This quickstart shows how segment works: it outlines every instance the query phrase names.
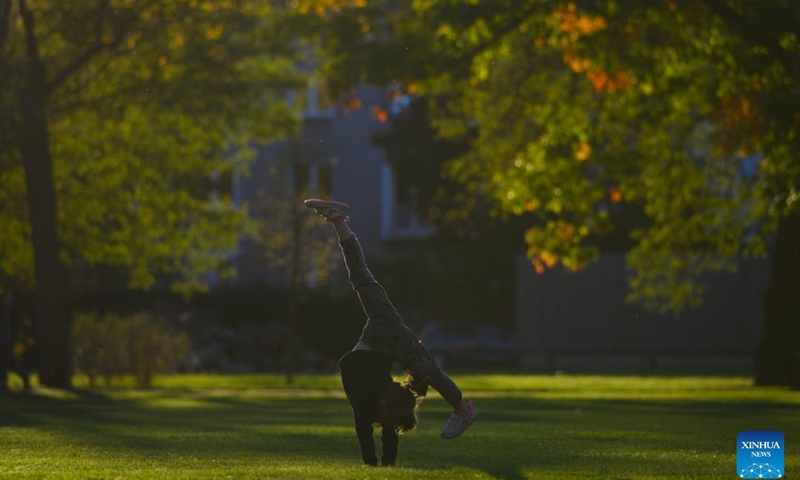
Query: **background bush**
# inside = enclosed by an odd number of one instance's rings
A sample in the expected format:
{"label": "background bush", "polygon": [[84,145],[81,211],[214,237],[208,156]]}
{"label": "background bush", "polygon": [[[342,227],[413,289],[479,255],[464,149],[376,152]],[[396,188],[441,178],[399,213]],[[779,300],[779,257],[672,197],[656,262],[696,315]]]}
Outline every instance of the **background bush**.
{"label": "background bush", "polygon": [[138,387],[149,387],[152,383],[153,374],[167,369],[185,356],[190,347],[189,337],[185,334],[176,332],[147,313],[138,313],[127,316],[120,316],[113,314],[98,315],[93,313],[84,313],[76,316],[72,331],[73,349],[76,368],[88,376],[92,388],[96,385],[97,378],[102,377],[108,386],[114,376],[133,375]]}

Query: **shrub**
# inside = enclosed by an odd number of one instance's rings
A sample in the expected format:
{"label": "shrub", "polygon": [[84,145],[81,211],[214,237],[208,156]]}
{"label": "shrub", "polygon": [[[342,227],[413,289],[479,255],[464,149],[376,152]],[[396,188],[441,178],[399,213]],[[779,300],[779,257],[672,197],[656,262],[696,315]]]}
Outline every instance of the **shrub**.
{"label": "shrub", "polygon": [[190,344],[188,336],[176,332],[159,322],[147,313],[139,313],[125,317],[109,314],[100,317],[92,313],[85,313],[77,316],[72,331],[73,346],[76,367],[88,376],[90,384],[94,388],[98,377],[102,377],[108,386],[114,376],[133,375],[137,386],[143,388],[151,386],[153,374],[164,371],[184,356],[189,349]]}

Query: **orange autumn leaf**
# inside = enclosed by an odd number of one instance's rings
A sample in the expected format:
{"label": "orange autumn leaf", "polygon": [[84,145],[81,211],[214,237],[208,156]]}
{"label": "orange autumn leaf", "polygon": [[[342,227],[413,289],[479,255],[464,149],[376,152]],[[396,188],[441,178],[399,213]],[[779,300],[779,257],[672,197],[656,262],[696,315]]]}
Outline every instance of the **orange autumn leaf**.
{"label": "orange autumn leaf", "polygon": [[589,70],[587,73],[587,77],[596,91],[601,92],[606,90],[609,80],[608,76],[605,71],[599,70]]}
{"label": "orange autumn leaf", "polygon": [[343,100],[342,105],[342,110],[346,113],[352,110],[357,110],[362,107],[362,103],[360,99],[356,97],[348,97]]}
{"label": "orange autumn leaf", "polygon": [[588,159],[592,153],[592,149],[590,144],[586,143],[582,143],[574,148],[575,153],[575,157],[580,161],[584,161]]}
{"label": "orange autumn leaf", "polygon": [[573,236],[575,231],[575,227],[569,224],[564,224],[561,229],[560,241],[565,242],[569,240]]}
{"label": "orange autumn leaf", "polygon": [[597,16],[580,15],[577,10],[577,6],[573,3],[569,3],[566,7],[559,7],[553,14],[559,22],[561,30],[567,33],[570,33],[573,40],[582,35],[590,35],[606,28],[607,22],[605,18]]}
{"label": "orange autumn leaf", "polygon": [[587,73],[587,77],[592,84],[596,91],[601,92],[605,91],[612,92],[619,90],[625,90],[630,88],[633,84],[633,80],[626,71],[618,70],[610,74],[602,70],[589,70]]}
{"label": "orange autumn leaf", "polygon": [[614,77],[616,88],[620,90],[625,90],[629,88],[633,85],[633,81],[629,75],[625,71],[619,70],[615,72]]}
{"label": "orange autumn leaf", "polygon": [[714,117],[720,126],[719,142],[715,148],[720,154],[729,154],[737,151],[744,155],[748,155],[760,150],[765,122],[763,113],[753,100],[743,95],[724,97]]}
{"label": "orange autumn leaf", "polygon": [[386,112],[382,107],[378,106],[373,106],[371,110],[372,116],[382,123],[386,122],[386,121],[388,117]]}
{"label": "orange autumn leaf", "polygon": [[577,55],[572,49],[568,49],[562,56],[562,61],[567,65],[568,65],[573,72],[578,73],[586,70],[590,67],[591,63],[588,59],[582,58]]}
{"label": "orange autumn leaf", "polygon": [[558,255],[550,252],[543,252],[538,256],[544,263],[548,267],[546,268],[551,268],[555,266],[558,261],[559,257]]}
{"label": "orange autumn leaf", "polygon": [[318,16],[323,17],[333,13],[339,12],[347,8],[364,8],[367,4],[367,0],[294,0],[289,4],[290,8],[296,9],[302,13],[313,13]]}
{"label": "orange autumn leaf", "polygon": [[545,270],[545,266],[544,265],[538,257],[536,257],[532,259],[532,263],[534,267],[537,274],[543,274]]}
{"label": "orange autumn leaf", "polygon": [[609,191],[609,196],[612,203],[617,204],[622,202],[623,200],[623,195],[621,191],[618,187],[614,186],[612,186]]}
{"label": "orange autumn leaf", "polygon": [[217,26],[209,27],[205,30],[204,34],[207,39],[214,40],[221,38],[223,31],[223,25],[215,25]]}
{"label": "orange autumn leaf", "polygon": [[605,19],[601,17],[591,17],[584,15],[583,16],[579,16],[575,25],[578,32],[582,34],[589,34],[594,33],[601,30],[605,28],[607,24]]}

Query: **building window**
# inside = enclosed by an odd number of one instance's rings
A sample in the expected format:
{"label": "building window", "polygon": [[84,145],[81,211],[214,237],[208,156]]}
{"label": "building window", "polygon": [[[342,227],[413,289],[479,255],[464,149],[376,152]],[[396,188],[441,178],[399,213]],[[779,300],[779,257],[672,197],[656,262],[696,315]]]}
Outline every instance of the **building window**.
{"label": "building window", "polygon": [[238,206],[234,197],[235,193],[234,189],[235,187],[236,175],[233,170],[226,170],[213,172],[208,178],[206,182],[205,188],[208,193],[210,203],[222,202],[229,203],[233,202],[234,206]]}
{"label": "building window", "polygon": [[289,92],[287,98],[288,102],[301,112],[305,118],[314,117],[329,117],[333,115],[334,107],[334,102],[329,93],[325,84],[322,80],[312,77],[309,81],[307,87],[302,89]]}
{"label": "building window", "polygon": [[321,164],[296,164],[293,168],[293,175],[292,181],[294,194],[307,194],[323,198],[330,198],[332,193],[333,179],[333,170],[331,165]]}
{"label": "building window", "polygon": [[298,194],[311,191],[311,168],[309,165],[301,164],[293,165],[293,193]]}
{"label": "building window", "polygon": [[421,218],[415,207],[416,200],[414,187],[409,185],[399,185],[392,166],[384,162],[381,167],[381,234],[383,239],[401,239],[424,238],[434,233],[435,229]]}
{"label": "building window", "polygon": [[329,165],[316,165],[316,195],[325,198],[332,198],[333,182],[333,168]]}

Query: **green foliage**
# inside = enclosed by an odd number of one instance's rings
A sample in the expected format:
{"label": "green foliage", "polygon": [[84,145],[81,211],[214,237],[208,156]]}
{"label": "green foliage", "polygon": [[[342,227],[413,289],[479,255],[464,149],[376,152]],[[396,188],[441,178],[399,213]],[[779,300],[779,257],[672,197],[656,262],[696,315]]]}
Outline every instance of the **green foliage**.
{"label": "green foliage", "polygon": [[[473,194],[466,185],[442,176],[445,165],[469,150],[472,129],[458,138],[441,138],[431,124],[428,99],[412,94],[413,85],[404,89],[396,88],[390,104],[386,106],[389,128],[375,135],[372,141],[384,150],[387,162],[391,164],[395,175],[398,200],[408,207],[415,209],[420,218],[437,229],[425,244],[434,256],[424,264],[399,262],[388,267],[385,280],[394,300],[422,309],[442,319],[486,321],[508,326],[513,322],[513,256],[520,251],[519,238],[525,226],[521,218],[496,218],[492,216],[493,205],[484,198]],[[429,280],[420,284],[420,276]]]}
{"label": "green foliage", "polygon": [[[702,293],[700,277],[704,272],[732,268],[731,255],[766,252],[765,240],[775,233],[776,221],[799,208],[800,175],[797,86],[799,6],[780,1],[750,2],[680,0],[642,3],[634,1],[476,2],[457,0],[444,2],[410,2],[387,17],[393,41],[386,46],[365,35],[362,46],[394,54],[390,78],[412,85],[429,99],[435,127],[444,138],[462,138],[468,130],[477,132],[467,153],[449,163],[445,171],[476,195],[491,200],[501,213],[532,217],[531,228],[525,237],[530,258],[540,271],[559,263],[571,269],[581,268],[598,253],[587,240],[611,231],[611,210],[626,202],[646,212],[649,224],[634,230],[635,245],[631,255],[633,299],[655,308],[676,311],[698,304]],[[385,65],[364,64],[364,75],[377,81],[386,78]],[[740,175],[741,164],[760,155],[757,177]]]}
{"label": "green foliage", "polygon": [[0,206],[0,220],[3,226],[0,236],[0,278],[5,277],[13,278],[22,284],[33,284],[33,247],[30,241],[31,229],[27,217],[28,209],[25,197],[25,186],[24,173],[20,165],[15,165],[8,159],[8,165],[4,165],[3,153],[0,153]]}
{"label": "green foliage", "polygon": [[[338,253],[339,248],[338,241],[328,225],[317,215],[302,204],[303,200],[314,196],[308,191],[301,191],[294,194],[279,189],[267,195],[263,195],[253,209],[256,213],[260,212],[264,215],[255,227],[255,238],[268,267],[281,274],[286,283],[290,285],[311,288],[324,284],[329,275],[339,268],[341,263]],[[275,172],[283,172],[282,168]]]}
{"label": "green foliage", "polygon": [[[33,394],[0,397],[0,418],[4,426],[0,443],[7,453],[0,464],[0,476],[11,478],[73,479],[119,477],[140,479],[259,478],[304,479],[312,478],[539,479],[726,479],[735,477],[735,437],[743,428],[797,431],[800,426],[800,399],[787,389],[751,389],[747,378],[467,375],[453,377],[485,413],[457,442],[442,442],[439,433],[452,408],[433,393],[422,403],[419,429],[400,438],[397,468],[370,469],[361,465],[351,411],[336,375],[297,375],[299,389],[284,389],[281,376],[181,376],[158,377],[155,384],[162,388],[145,391],[117,389],[90,393],[39,391]],[[800,466],[796,448],[787,443],[786,470],[795,472]]]}
{"label": "green foliage", "polygon": [[244,2],[113,0],[94,2],[9,2],[8,35],[0,40],[0,107],[3,111],[0,150],[0,223],[8,227],[0,231],[0,267],[3,276],[30,285],[34,283],[25,183],[18,147],[21,133],[18,114],[20,92],[29,87],[27,44],[19,4],[28,3],[36,25],[34,36],[46,71],[50,149],[53,153],[62,257],[75,272],[108,265],[126,271],[130,288],[149,288],[158,275],[170,275],[174,287],[187,293],[204,289],[203,274],[215,270],[231,275],[225,252],[234,251],[247,217],[243,208],[233,206],[226,188],[215,199],[210,196],[210,177],[244,169],[253,156],[251,144],[288,136],[298,125],[296,114],[285,102],[285,92],[305,83],[300,73],[302,14],[253,0]]}
{"label": "green foliage", "polygon": [[179,334],[158,322],[149,314],[141,313],[125,317],[109,314],[100,317],[94,314],[81,314],[77,316],[73,325],[72,335],[75,363],[79,371],[87,375],[90,387],[95,387],[97,378],[102,376],[107,386],[111,384],[113,378],[125,375],[133,375],[137,387],[146,388],[151,386],[154,374],[162,372],[180,360],[188,352],[190,345],[189,338],[184,334]]}

